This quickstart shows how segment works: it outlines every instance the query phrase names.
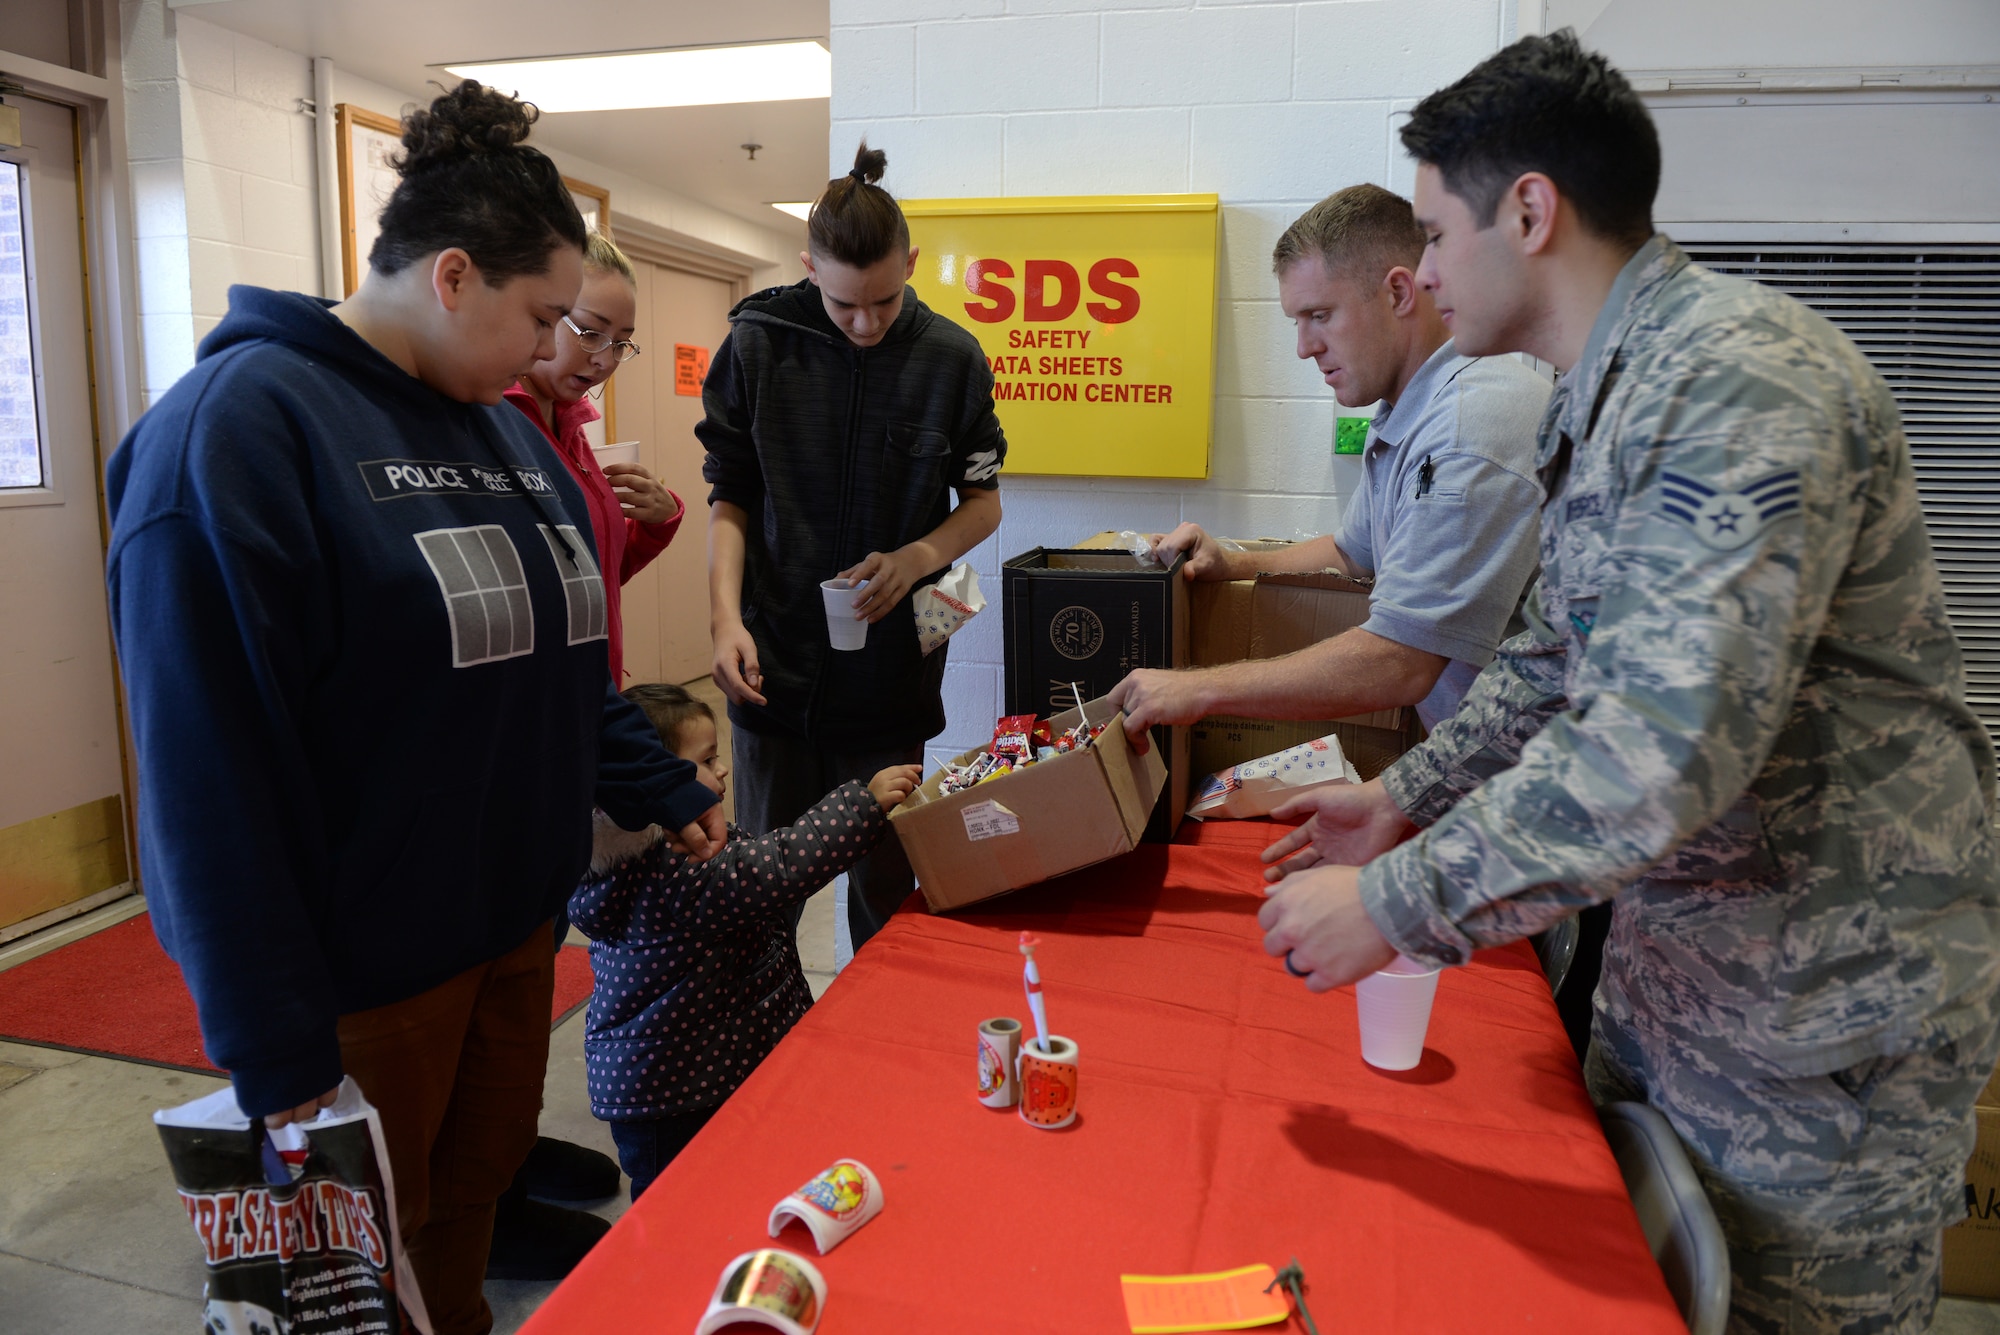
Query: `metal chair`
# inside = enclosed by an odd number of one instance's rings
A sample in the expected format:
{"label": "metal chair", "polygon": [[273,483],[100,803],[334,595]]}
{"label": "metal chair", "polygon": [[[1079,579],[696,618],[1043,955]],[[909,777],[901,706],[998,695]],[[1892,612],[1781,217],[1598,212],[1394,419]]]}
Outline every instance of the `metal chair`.
{"label": "metal chair", "polygon": [[1598,1109],[1605,1135],[1618,1162],[1650,1249],[1692,1335],[1722,1335],[1727,1324],[1731,1283],[1728,1253],[1720,1226],[1682,1144],[1668,1120],[1658,1110],[1637,1102],[1614,1102]]}
{"label": "metal chair", "polygon": [[1578,915],[1571,915],[1531,939],[1550,986],[1552,996],[1558,995],[1568,974],[1578,946],[1580,932]]}

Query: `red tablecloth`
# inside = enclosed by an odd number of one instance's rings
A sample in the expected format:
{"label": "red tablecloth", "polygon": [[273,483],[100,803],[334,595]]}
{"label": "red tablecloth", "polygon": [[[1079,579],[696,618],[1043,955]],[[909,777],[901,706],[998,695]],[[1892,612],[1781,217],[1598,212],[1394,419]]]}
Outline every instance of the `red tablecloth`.
{"label": "red tablecloth", "polygon": [[[1200,828],[1194,845],[1156,846],[953,917],[900,912],[700,1135],[528,1324],[527,1332],[692,1332],[726,1261],[743,1250],[777,1244],[815,1259],[830,1286],[822,1334],[1125,1332],[1119,1274],[1204,1272],[1299,1258],[1322,1331],[1683,1331],[1602,1137],[1540,971],[1526,946],[1488,952],[1442,978],[1423,1064],[1396,1076],[1361,1062],[1352,989],[1313,997],[1260,949],[1258,849],[1272,827],[1232,823]],[[1052,1133],[975,1102],[975,1025],[991,1015],[1026,1017],[1016,937],[1035,930],[1053,1029],[1080,1043],[1080,1118]],[[824,1259],[797,1224],[771,1245],[765,1220],[779,1198],[840,1156],[866,1162],[884,1182],[885,1211]]]}

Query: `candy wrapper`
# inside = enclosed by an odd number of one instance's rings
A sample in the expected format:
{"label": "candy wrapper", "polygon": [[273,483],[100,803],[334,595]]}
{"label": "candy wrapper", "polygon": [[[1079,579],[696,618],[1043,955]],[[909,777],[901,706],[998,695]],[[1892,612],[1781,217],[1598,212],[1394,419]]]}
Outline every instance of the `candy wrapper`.
{"label": "candy wrapper", "polygon": [[913,608],[922,656],[928,656],[987,605],[980,590],[976,573],[969,564],[961,562],[933,584],[918,591]]}
{"label": "candy wrapper", "polygon": [[1002,716],[996,724],[993,742],[968,763],[946,762],[939,792],[947,796],[1076,750],[1091,748],[1106,729],[1108,722],[1088,722],[1079,688],[1072,685],[1082,720],[1059,736],[1053,733],[1050,723],[1032,714]]}
{"label": "candy wrapper", "polygon": [[1186,813],[1194,818],[1247,818],[1266,815],[1281,805],[1316,788],[1337,783],[1359,784],[1361,779],[1351,762],[1344,756],[1337,737],[1330,735],[1208,775],[1199,785]]}

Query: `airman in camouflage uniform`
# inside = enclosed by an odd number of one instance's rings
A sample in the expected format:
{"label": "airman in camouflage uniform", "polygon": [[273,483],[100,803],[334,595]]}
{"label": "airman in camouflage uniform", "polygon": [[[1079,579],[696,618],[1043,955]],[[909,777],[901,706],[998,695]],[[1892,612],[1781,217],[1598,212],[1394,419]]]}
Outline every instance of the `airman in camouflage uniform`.
{"label": "airman in camouflage uniform", "polygon": [[1538,463],[1547,492],[1529,631],[1506,643],[1452,718],[1383,777],[1386,792],[1423,832],[1361,869],[1360,901],[1396,949],[1442,965],[1543,929],[1581,906],[1616,896],[1588,1075],[1597,1098],[1638,1097],[1664,1111],[1686,1142],[1726,1228],[1735,1272],[1732,1330],[1921,1331],[1937,1301],[1939,1227],[1961,1217],[1972,1104],[2000,1052],[2000,875],[1996,875],[1994,751],[1963,699],[1963,677],[1896,407],[1883,380],[1839,331],[1783,294],[1695,267],[1670,240],[1658,235],[1627,262],[1542,424]]}

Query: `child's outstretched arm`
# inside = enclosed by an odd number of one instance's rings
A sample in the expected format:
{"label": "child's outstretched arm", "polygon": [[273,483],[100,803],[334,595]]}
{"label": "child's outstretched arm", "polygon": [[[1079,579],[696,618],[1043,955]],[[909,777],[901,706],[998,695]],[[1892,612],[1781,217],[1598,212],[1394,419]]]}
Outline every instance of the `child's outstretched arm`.
{"label": "child's outstretched arm", "polygon": [[920,767],[911,764],[882,771],[867,785],[845,782],[792,825],[757,838],[734,838],[720,855],[706,864],[688,866],[677,880],[672,916],[674,932],[739,930],[746,916],[763,916],[787,910],[811,896],[872,851],[882,838],[890,836],[888,813],[908,795],[920,777]]}

